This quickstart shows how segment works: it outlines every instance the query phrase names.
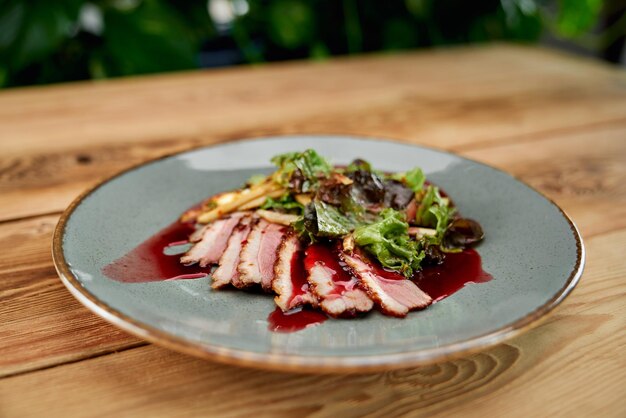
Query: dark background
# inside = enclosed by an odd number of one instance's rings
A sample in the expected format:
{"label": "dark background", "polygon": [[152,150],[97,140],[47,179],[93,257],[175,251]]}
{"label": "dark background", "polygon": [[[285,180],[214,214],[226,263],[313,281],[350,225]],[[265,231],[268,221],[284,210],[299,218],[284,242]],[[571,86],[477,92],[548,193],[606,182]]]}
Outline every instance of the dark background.
{"label": "dark background", "polygon": [[84,1],[80,0],[0,0],[0,86],[6,87],[163,72],[204,67],[214,67],[295,59],[324,59],[330,56],[381,51],[392,51],[504,40],[528,43],[543,43],[623,65],[626,28],[626,0],[388,0],[208,0],[201,1],[147,0]]}

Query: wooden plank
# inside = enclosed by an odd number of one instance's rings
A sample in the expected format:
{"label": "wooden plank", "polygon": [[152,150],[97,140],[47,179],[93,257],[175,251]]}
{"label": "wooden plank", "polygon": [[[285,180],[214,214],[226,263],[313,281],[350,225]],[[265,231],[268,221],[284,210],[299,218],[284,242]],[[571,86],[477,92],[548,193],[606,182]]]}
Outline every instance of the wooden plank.
{"label": "wooden plank", "polygon": [[626,313],[626,266],[622,261],[626,230],[588,239],[589,264],[581,284],[569,299],[541,326],[493,349],[458,360],[426,367],[383,373],[360,375],[312,376],[241,369],[198,360],[153,346],[147,346],[67,365],[0,380],[0,403],[5,416],[36,417],[142,415],[154,417],[213,415],[235,417],[254,416],[338,416],[347,417],[380,416],[520,416],[535,416],[540,408],[542,416],[589,416],[622,417],[626,411],[624,404],[626,371],[624,320]]}
{"label": "wooden plank", "polygon": [[523,47],[496,46],[378,57],[343,59],[320,64],[296,63],[269,65],[265,67],[199,72],[97,83],[81,83],[37,89],[14,89],[0,95],[0,221],[39,214],[62,209],[71,198],[96,180],[135,163],[187,148],[237,137],[290,133],[325,132],[388,137],[455,150],[475,144],[494,144],[516,138],[626,121],[626,75],[607,67],[587,65],[560,55]]}
{"label": "wooden plank", "polygon": [[59,216],[44,217],[0,225],[0,242],[4,243],[0,256],[0,336],[2,351],[0,358],[0,376],[11,374],[67,362],[138,345],[141,341],[110,325],[91,313],[74,299],[61,283],[52,264],[50,249],[52,231]]}
{"label": "wooden plank", "polygon": [[[111,175],[129,166],[159,156],[199,145],[201,142],[188,138],[177,142],[161,141],[148,144],[115,145],[93,148],[85,146],[70,153],[63,152],[34,156],[27,155],[6,161],[3,168],[0,154],[0,220],[16,218],[63,210],[78,194],[104,177]],[[602,156],[589,160],[583,161],[576,151],[580,148],[588,148],[586,141],[595,141],[597,137],[605,141],[615,141],[614,145],[609,145],[606,158],[612,161],[607,167],[615,167],[623,162],[623,146],[626,126],[626,121],[596,128],[589,131],[544,134],[539,141],[532,138],[526,140],[537,143],[528,147],[529,151],[524,153],[529,159],[541,154],[541,145],[544,140],[552,141],[564,138],[558,147],[575,156],[577,163],[561,168],[569,171],[565,174],[571,177],[582,167],[586,167],[586,173],[590,170],[604,170],[598,159]],[[483,150],[493,145],[487,144],[461,149],[467,156],[490,163],[497,162],[498,156],[484,161],[481,156],[490,154]],[[544,159],[538,168],[539,172],[545,172],[550,163],[550,159]],[[506,144],[502,144],[499,152],[504,158],[508,158]],[[594,146],[590,152],[599,155],[604,148]],[[577,138],[575,147],[568,143],[570,137]],[[554,159],[558,159],[559,150],[552,147],[551,152],[555,153]],[[554,187],[547,184],[545,190],[555,193]],[[578,199],[590,193],[576,193]],[[523,166],[523,161],[519,159],[517,166]],[[559,175],[558,169],[549,175]],[[508,169],[508,162],[500,167]],[[589,176],[582,183],[588,184]],[[599,178],[599,182],[605,182],[605,179]],[[526,148],[525,144],[517,148]],[[581,188],[574,184],[572,188]],[[206,142],[216,141],[215,138]]]}
{"label": "wooden plank", "polygon": [[[0,274],[7,273],[11,273],[43,267],[48,267],[52,265],[52,258],[50,250],[52,234],[58,219],[58,215],[53,215],[15,222],[0,224],[0,242],[4,244],[0,253]],[[0,289],[10,289],[14,284],[8,284],[4,281],[0,283]]]}
{"label": "wooden plank", "polygon": [[478,160],[502,169],[521,179],[556,201],[574,220],[579,227],[584,237],[626,227],[626,125],[608,127],[588,132],[576,132],[545,139],[538,143],[517,143],[471,150],[461,152],[462,155]]}
{"label": "wooden plank", "polygon": [[419,139],[445,147],[524,133],[623,119],[626,106],[625,75],[612,67],[577,65],[577,61],[531,48],[504,46],[491,46],[393,55],[340,59],[318,64],[304,63],[275,64],[259,67],[187,73],[175,75],[65,85],[36,89],[17,89],[0,94],[1,150],[4,155],[60,151],[75,148],[78,144],[107,145],[189,137],[219,136],[253,130],[289,132],[310,128],[320,131],[362,133]]}
{"label": "wooden plank", "polygon": [[81,192],[101,180],[135,164],[196,145],[198,141],[182,139],[178,141],[156,141],[146,144],[105,145],[94,148],[84,144],[69,152],[42,153],[32,155],[26,154],[12,158],[0,156],[0,220],[12,219],[63,210]]}
{"label": "wooden plank", "polygon": [[[2,324],[0,328],[0,339],[2,343],[2,355],[0,359],[0,376],[8,375],[74,361],[130,347],[144,344],[144,342],[110,325],[90,312],[71,296],[61,283],[52,267],[47,267],[14,273],[11,282],[25,285],[2,292],[1,301]],[[6,276],[2,273],[0,280],[5,280]]]}
{"label": "wooden plank", "polygon": [[344,59],[313,65],[306,63],[275,64],[259,68],[243,68],[91,83],[80,83],[35,89],[16,89],[0,94],[0,120],[3,125],[0,147],[4,155],[59,151],[85,144],[96,145],[222,135],[253,130],[291,132],[305,128],[398,136],[420,138],[446,147],[475,141],[473,130],[480,140],[540,131],[548,128],[580,126],[595,122],[623,119],[626,103],[625,76],[611,67],[577,65],[570,58],[526,48],[502,46]]}
{"label": "wooden plank", "polygon": [[[0,255],[0,315],[4,320],[0,325],[0,333],[6,341],[4,353],[0,358],[0,375],[28,370],[65,361],[89,357],[95,348],[106,350],[119,349],[138,341],[114,329],[98,319],[76,302],[60,283],[51,264],[50,245],[52,231],[57,219],[57,215],[0,224],[0,242],[10,243]],[[466,151],[465,155],[500,167],[511,172],[539,189],[562,205],[574,218],[585,238],[626,227],[626,148],[626,126],[583,133],[576,133],[543,139],[540,146],[525,144],[513,144]],[[28,343],[30,335],[40,335],[50,352],[43,353],[29,349]],[[113,335],[115,338],[92,339],[99,335]],[[588,149],[585,153],[580,153],[579,149]],[[58,185],[59,195],[63,189]]]}

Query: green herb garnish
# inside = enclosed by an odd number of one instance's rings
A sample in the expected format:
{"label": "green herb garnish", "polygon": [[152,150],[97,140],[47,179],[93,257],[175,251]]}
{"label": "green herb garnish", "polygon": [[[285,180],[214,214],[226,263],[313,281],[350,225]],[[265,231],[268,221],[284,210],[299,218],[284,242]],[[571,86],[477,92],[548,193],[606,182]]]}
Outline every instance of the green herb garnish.
{"label": "green herb garnish", "polygon": [[267,197],[261,208],[267,210],[275,210],[280,212],[291,213],[302,215],[304,211],[304,205],[296,201],[291,194],[286,193],[276,199],[269,197]]}
{"label": "green herb garnish", "polygon": [[424,252],[419,248],[419,244],[410,238],[408,232],[408,225],[402,213],[392,209],[385,209],[380,214],[379,218],[373,223],[357,227],[353,233],[355,243],[374,256],[386,268],[399,271],[409,278],[420,266],[420,263],[424,256]]}
{"label": "green herb garnish", "polygon": [[300,153],[287,153],[275,156],[271,160],[278,168],[273,177],[275,181],[283,186],[295,191],[299,193],[313,191],[318,184],[321,177],[326,177],[332,171],[332,166],[314,150],[310,149]]}

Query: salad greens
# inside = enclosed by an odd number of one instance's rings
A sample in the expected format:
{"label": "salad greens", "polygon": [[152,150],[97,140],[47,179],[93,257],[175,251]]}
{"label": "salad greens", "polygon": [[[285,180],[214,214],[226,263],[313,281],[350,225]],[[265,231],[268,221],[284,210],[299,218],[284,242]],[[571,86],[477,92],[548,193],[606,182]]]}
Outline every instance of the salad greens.
{"label": "salad greens", "polygon": [[274,180],[283,186],[288,187],[298,192],[307,192],[313,190],[315,186],[319,183],[320,177],[323,177],[331,172],[332,166],[314,150],[310,149],[300,153],[295,152],[278,155],[270,160],[279,168],[274,175]]}
{"label": "salad greens", "polygon": [[405,183],[410,189],[417,193],[423,188],[426,178],[421,168],[417,167],[413,169],[403,173],[398,173],[391,175],[391,178]]}
{"label": "salad greens", "polygon": [[246,182],[246,186],[255,186],[260,184],[267,180],[267,176],[262,174],[254,174],[256,175],[252,175]]}
{"label": "salad greens", "polygon": [[399,271],[408,276],[412,275],[414,271],[419,269],[421,260],[426,256],[421,250],[419,242],[411,239],[408,233],[408,224],[405,220],[403,214],[391,208],[382,210],[379,217],[375,222],[357,227],[353,233],[355,243],[376,257],[383,266],[390,269]]}
{"label": "salad greens", "polygon": [[251,188],[272,190],[273,194],[260,203],[260,208],[288,214],[294,220],[290,224],[302,239],[313,242],[327,240],[344,240],[349,237],[353,243],[379,262],[385,268],[397,271],[410,278],[425,263],[431,264],[441,262],[446,252],[457,251],[481,240],[483,236],[482,228],[475,221],[461,218],[448,198],[442,195],[439,188],[427,182],[423,171],[418,167],[400,173],[388,174],[375,170],[369,162],[359,159],[343,167],[334,167],[314,150],[310,149],[303,152],[291,152],[275,156],[271,161],[278,167],[270,177],[253,177],[248,182]]}
{"label": "salad greens", "polygon": [[310,241],[315,241],[319,238],[340,238],[350,233],[355,228],[356,223],[337,208],[322,201],[314,200],[305,208],[303,216],[293,225],[297,232],[308,237]]}
{"label": "salad greens", "polygon": [[428,227],[435,228],[437,233],[436,235],[439,240],[437,243],[439,243],[455,212],[455,208],[450,206],[449,199],[442,197],[437,186],[429,185],[424,193],[420,203],[418,207],[415,219],[416,224]]}
{"label": "salad greens", "polygon": [[272,210],[276,210],[280,212],[290,213],[294,213],[300,215],[304,214],[304,205],[296,201],[291,194],[286,193],[275,199],[271,197],[267,197],[264,203],[260,207],[261,209]]}

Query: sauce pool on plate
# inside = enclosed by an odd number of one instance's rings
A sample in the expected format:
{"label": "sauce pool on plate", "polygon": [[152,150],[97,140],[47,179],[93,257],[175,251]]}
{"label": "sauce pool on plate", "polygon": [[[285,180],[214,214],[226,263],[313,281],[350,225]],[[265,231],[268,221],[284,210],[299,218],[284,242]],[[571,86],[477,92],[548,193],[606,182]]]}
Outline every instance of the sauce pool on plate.
{"label": "sauce pool on plate", "polygon": [[[139,283],[202,278],[210,274],[211,268],[201,268],[197,265],[187,266],[179,262],[180,252],[169,252],[171,248],[186,244],[189,236],[195,229],[193,224],[176,221],[164,228],[123,256],[104,267],[102,271],[106,277],[123,283]],[[483,270],[481,258],[475,249],[466,249],[458,253],[448,253],[441,265],[426,267],[415,274],[412,280],[436,302],[440,301],[453,294],[469,284],[483,283],[493,279],[491,275]],[[277,332],[294,332],[323,322],[329,318],[322,312],[304,309],[299,311],[283,313],[279,307],[268,316],[269,330]],[[292,270],[299,273],[292,279],[298,288],[305,285],[303,258],[299,253],[292,261]],[[404,278],[397,273],[385,271],[384,278],[393,279]]]}

